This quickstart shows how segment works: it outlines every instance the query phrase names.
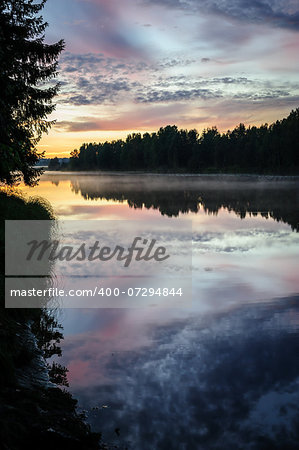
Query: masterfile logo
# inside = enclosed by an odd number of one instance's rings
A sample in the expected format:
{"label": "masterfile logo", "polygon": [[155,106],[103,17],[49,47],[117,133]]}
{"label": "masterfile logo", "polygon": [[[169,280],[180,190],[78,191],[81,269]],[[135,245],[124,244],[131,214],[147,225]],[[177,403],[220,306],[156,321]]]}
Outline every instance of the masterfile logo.
{"label": "masterfile logo", "polygon": [[56,240],[52,241],[48,241],[44,240],[40,242],[36,240],[31,241],[26,244],[30,247],[26,260],[31,261],[34,257],[40,262],[45,256],[51,261],[59,260],[62,261],[86,261],[109,261],[114,258],[119,261],[124,261],[124,267],[129,267],[132,260],[141,261],[147,261],[154,260],[158,262],[166,260],[171,256],[167,254],[166,246],[157,246],[156,239],[147,240],[140,237],[135,237],[131,245],[127,249],[117,244],[113,249],[107,246],[100,246],[100,241],[95,241],[93,245],[89,246],[84,242],[78,248],[70,245],[60,245],[60,241]]}
{"label": "masterfile logo", "polygon": [[183,302],[191,299],[192,232],[191,221],[187,220],[173,224],[167,219],[163,218],[149,223],[142,221],[103,221],[6,221],[6,307],[38,307],[48,305],[67,307],[132,307],[151,304],[167,306]]}

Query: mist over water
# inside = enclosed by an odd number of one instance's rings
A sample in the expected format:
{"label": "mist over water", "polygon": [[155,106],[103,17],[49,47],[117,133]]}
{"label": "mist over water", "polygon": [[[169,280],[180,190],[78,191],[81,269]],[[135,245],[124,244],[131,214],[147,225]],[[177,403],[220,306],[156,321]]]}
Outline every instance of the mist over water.
{"label": "mist over water", "polygon": [[104,439],[135,449],[209,449],[230,449],[296,448],[298,436],[298,349],[299,318],[298,311],[299,290],[298,267],[299,245],[299,182],[294,178],[239,176],[197,176],[142,174],[134,175],[46,172],[37,188],[21,188],[28,193],[48,198],[60,219],[141,220],[148,225],[158,219],[177,221],[192,219],[192,278],[193,300],[191,308],[161,308],[153,306],[147,308],[62,310],[60,316],[64,326],[63,363],[69,367],[70,388],[78,397],[82,407],[87,410],[87,420],[95,430],[104,431]]}
{"label": "mist over water", "polygon": [[171,217],[177,216],[181,213],[198,213],[201,209],[206,213],[216,214],[222,208],[235,212],[239,217],[243,218],[247,215],[259,215],[288,223],[298,231],[299,227],[299,187],[299,178],[293,177],[221,175],[167,175],[147,174],[133,175],[111,174],[92,175],[80,172],[75,175],[68,173],[64,174],[57,173],[46,173],[43,177],[43,183],[52,183],[59,188],[59,184],[68,185],[72,192],[81,196],[86,200],[104,200],[112,202],[126,202],[131,208],[140,209],[156,209],[163,215]]}

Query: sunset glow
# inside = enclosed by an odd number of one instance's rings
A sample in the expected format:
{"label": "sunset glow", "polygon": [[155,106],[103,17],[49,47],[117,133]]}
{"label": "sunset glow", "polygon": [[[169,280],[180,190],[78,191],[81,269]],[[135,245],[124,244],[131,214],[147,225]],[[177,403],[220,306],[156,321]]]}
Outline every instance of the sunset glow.
{"label": "sunset glow", "polygon": [[270,123],[285,116],[299,104],[298,70],[299,24],[298,3],[291,0],[263,0],[257,3],[241,0],[233,2],[216,0],[126,0],[120,1],[89,0],[48,0],[43,15],[50,25],[47,31],[47,42],[54,42],[63,37],[66,42],[66,49],[60,59],[60,75],[61,91],[56,99],[57,107],[51,118],[58,120],[50,133],[42,138],[38,148],[50,156],[66,156],[84,142],[96,142],[124,138],[131,132],[156,131],[159,127],[174,124],[181,128],[196,128],[200,131],[206,127],[216,125],[222,132],[242,122],[248,125]]}

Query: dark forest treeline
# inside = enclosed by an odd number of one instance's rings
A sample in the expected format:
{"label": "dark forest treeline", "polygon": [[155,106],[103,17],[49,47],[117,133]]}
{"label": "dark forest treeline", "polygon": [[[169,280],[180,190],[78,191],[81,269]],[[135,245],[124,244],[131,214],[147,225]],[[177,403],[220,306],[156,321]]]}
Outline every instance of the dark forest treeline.
{"label": "dark forest treeline", "polygon": [[149,170],[163,172],[231,172],[292,174],[299,173],[299,107],[290,113],[288,117],[269,125],[247,127],[243,123],[233,129],[221,134],[215,127],[205,129],[200,136],[195,129],[188,131],[170,125],[160,128],[158,132],[141,134],[135,133],[128,135],[125,141],[119,140],[110,142],[83,144],[79,150],[72,151],[68,169],[75,170]]}

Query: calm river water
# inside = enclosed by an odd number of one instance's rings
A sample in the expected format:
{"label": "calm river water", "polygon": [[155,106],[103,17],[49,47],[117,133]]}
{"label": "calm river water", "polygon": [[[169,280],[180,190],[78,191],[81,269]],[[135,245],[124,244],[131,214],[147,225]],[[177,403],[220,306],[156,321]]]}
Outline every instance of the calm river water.
{"label": "calm river water", "polygon": [[297,448],[299,433],[299,359],[299,318],[298,311],[299,289],[299,181],[251,177],[176,176],[67,173],[45,172],[37,188],[21,188],[29,195],[41,196],[51,201],[59,220],[137,220],[149,225],[157,219],[168,221],[174,226],[187,218],[192,220],[192,307],[162,308],[157,305],[133,308],[63,309],[58,314],[64,328],[63,357],[58,361],[69,368],[70,391],[79,399],[80,406],[86,411],[87,420],[95,431],[102,431],[104,440],[133,450],[162,449],[274,449]]}

